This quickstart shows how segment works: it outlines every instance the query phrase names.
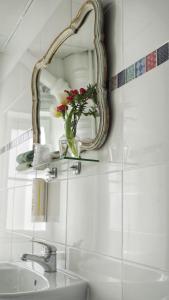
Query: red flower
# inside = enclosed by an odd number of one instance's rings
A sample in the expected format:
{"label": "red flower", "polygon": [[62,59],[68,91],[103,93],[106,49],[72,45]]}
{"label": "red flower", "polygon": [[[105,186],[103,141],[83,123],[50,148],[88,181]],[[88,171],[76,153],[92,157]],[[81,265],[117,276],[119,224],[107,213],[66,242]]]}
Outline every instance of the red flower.
{"label": "red flower", "polygon": [[74,95],[74,96],[79,94],[78,90],[76,89],[74,90],[70,90],[70,94]]}
{"label": "red flower", "polygon": [[57,112],[64,112],[68,109],[67,105],[61,104],[57,106]]}
{"label": "red flower", "polygon": [[77,89],[75,90],[73,90],[73,95],[78,95],[79,93]]}
{"label": "red flower", "polygon": [[73,96],[69,96],[67,97],[68,103],[73,102],[71,101],[75,98]]}
{"label": "red flower", "polygon": [[82,88],[80,88],[80,94],[82,94],[86,93],[86,89]]}

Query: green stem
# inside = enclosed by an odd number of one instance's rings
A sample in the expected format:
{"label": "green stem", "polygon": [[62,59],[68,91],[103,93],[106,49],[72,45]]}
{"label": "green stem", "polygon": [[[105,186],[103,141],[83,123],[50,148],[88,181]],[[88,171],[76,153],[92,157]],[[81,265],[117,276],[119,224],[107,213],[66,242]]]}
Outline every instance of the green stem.
{"label": "green stem", "polygon": [[75,157],[78,157],[78,151],[76,143],[74,134],[72,130],[72,118],[74,114],[74,110],[73,107],[67,117],[65,125],[65,131],[68,144],[68,145],[72,152]]}

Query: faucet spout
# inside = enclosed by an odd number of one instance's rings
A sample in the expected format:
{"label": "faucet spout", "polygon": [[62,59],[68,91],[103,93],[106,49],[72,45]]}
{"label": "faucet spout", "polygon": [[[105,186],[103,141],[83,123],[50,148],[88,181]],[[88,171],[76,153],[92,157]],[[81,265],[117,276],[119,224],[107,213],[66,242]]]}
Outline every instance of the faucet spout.
{"label": "faucet spout", "polygon": [[21,260],[26,261],[32,261],[36,262],[42,266],[44,268],[45,272],[56,272],[56,253],[57,249],[53,246],[40,242],[38,242],[47,248],[47,252],[44,256],[40,256],[26,253],[22,255]]}

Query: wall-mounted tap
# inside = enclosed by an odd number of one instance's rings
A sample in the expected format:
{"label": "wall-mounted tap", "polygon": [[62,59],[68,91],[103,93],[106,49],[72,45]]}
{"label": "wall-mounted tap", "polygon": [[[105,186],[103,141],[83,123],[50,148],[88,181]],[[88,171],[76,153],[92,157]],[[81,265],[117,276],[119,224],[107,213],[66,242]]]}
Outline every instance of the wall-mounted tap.
{"label": "wall-mounted tap", "polygon": [[21,260],[26,261],[32,261],[36,262],[42,266],[44,268],[45,272],[56,272],[57,268],[56,267],[56,261],[57,249],[55,246],[39,241],[33,241],[40,244],[44,246],[45,248],[45,254],[42,256],[35,255],[31,254],[23,254],[21,258]]}
{"label": "wall-mounted tap", "polygon": [[58,174],[57,169],[56,167],[53,167],[49,169],[48,174],[48,179],[49,181],[53,179],[56,179],[57,177],[57,172]]}

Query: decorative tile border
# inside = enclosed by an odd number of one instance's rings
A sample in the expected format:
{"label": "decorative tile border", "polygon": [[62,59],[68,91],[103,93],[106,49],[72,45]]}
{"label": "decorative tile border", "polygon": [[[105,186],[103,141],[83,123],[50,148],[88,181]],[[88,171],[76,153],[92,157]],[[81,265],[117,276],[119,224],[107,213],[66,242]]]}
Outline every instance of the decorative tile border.
{"label": "decorative tile border", "polygon": [[28,140],[32,138],[33,136],[33,134],[32,129],[29,129],[29,130],[25,132],[18,137],[7,144],[1,148],[0,149],[0,155],[12,149],[13,148],[14,148]]}
{"label": "decorative tile border", "polygon": [[169,42],[166,43],[146,56],[140,59],[133,64],[128,67],[112,77],[110,84],[111,90],[114,90],[121,87],[131,81],[141,76],[152,69],[157,67],[168,60],[169,60]]}

